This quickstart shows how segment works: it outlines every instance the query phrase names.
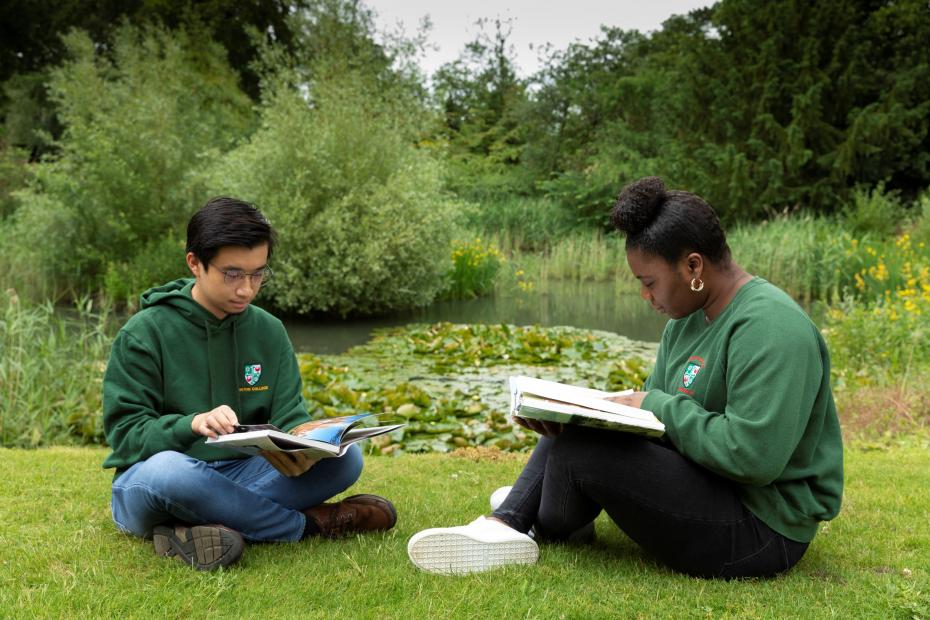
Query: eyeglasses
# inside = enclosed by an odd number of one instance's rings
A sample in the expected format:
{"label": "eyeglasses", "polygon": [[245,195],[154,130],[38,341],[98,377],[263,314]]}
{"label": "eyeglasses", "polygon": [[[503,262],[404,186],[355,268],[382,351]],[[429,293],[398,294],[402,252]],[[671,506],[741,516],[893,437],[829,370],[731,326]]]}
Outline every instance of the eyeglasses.
{"label": "eyeglasses", "polygon": [[229,286],[234,284],[238,285],[244,281],[247,276],[250,280],[253,287],[257,287],[268,281],[272,277],[273,273],[271,268],[267,267],[252,273],[247,273],[240,270],[219,270],[224,276],[224,283]]}

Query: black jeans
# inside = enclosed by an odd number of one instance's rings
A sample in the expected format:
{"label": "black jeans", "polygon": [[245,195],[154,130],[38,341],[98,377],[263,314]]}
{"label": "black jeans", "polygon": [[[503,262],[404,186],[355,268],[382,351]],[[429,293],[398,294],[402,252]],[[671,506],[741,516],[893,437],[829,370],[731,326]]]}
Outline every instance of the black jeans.
{"label": "black jeans", "polygon": [[535,526],[540,539],[566,540],[571,533],[593,520],[603,509],[631,539],[672,569],[695,576],[729,578],[771,576],[788,569],[798,562],[809,545],[782,537],[747,510],[739,500],[736,484],[690,461],[669,445],[631,434],[580,427],[567,427],[555,439],[542,438],[504,503],[492,514],[523,533]]}

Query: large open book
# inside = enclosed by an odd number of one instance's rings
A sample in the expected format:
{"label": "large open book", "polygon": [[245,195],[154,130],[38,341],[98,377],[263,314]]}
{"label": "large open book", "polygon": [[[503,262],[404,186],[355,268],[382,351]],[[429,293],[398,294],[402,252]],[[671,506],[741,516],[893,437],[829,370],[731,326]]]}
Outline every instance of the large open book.
{"label": "large open book", "polygon": [[523,376],[510,377],[511,411],[512,416],[565,424],[576,424],[635,433],[658,437],[664,434],[665,426],[649,411],[605,400],[612,393]]}
{"label": "large open book", "polygon": [[317,420],[310,424],[298,435],[287,434],[271,424],[237,426],[235,432],[206,440],[207,445],[234,449],[254,456],[262,451],[303,452],[318,458],[343,456],[351,445],[365,439],[393,431],[399,428],[404,424],[395,424],[380,426],[362,426],[362,422],[374,414],[359,414],[340,417]]}

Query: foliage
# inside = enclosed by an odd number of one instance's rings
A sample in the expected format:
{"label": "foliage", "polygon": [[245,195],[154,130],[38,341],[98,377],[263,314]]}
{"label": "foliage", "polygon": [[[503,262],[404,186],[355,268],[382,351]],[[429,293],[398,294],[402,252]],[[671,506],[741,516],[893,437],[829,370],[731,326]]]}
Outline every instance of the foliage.
{"label": "foliage", "polygon": [[185,243],[170,232],[163,237],[150,241],[144,246],[129,261],[109,262],[103,281],[103,291],[109,299],[126,307],[127,311],[134,312],[138,309],[140,295],[155,285],[191,275],[184,261]]}
{"label": "foliage", "polygon": [[30,161],[35,161],[50,151],[52,136],[60,136],[62,128],[56,116],[54,106],[50,100],[47,85],[50,78],[50,67],[43,70],[26,73],[15,74],[3,83],[0,98],[0,111],[7,143],[25,151]]}
{"label": "foliage", "polygon": [[448,250],[455,220],[453,203],[441,190],[439,168],[411,144],[412,122],[365,73],[350,72],[315,83],[307,101],[295,88],[277,85],[262,109],[262,127],[251,139],[224,158],[211,172],[209,184],[258,203],[280,233],[280,252],[274,257],[276,277],[267,288],[272,302],[281,309],[301,313],[316,311],[346,314],[374,314],[425,305],[432,301],[442,285],[442,277],[448,268]]}
{"label": "foliage", "polygon": [[[507,364],[558,366],[571,360],[606,360],[612,351],[607,342],[590,332],[568,328],[553,327],[549,328],[475,324],[469,325],[455,325],[448,322],[424,326],[411,326],[404,329],[413,354],[430,356],[434,370],[441,373],[449,372],[458,368],[479,367]],[[401,333],[388,331],[382,338]],[[373,344],[380,342],[377,337]]]}
{"label": "foliage", "polygon": [[625,243],[623,238],[616,235],[606,235],[595,229],[587,234],[578,233],[562,238],[550,248],[543,272],[540,277],[577,281],[590,280],[601,281],[614,280],[635,282],[626,262]]}
{"label": "foliage", "polygon": [[525,84],[518,78],[511,56],[514,51],[509,43],[510,23],[494,20],[494,31],[489,35],[485,29],[489,24],[486,20],[478,20],[479,32],[474,40],[468,43],[458,59],[439,68],[433,78],[434,96],[441,108],[443,116],[437,134],[447,145],[447,185],[460,194],[475,199],[482,200],[526,186],[516,177],[524,142],[522,113],[527,97]]}
{"label": "foliage", "polygon": [[489,244],[483,244],[479,237],[472,242],[454,241],[452,245],[452,268],[447,275],[448,283],[442,294],[445,299],[463,299],[479,297],[487,294],[493,290],[498,272],[505,259],[496,248]]}
{"label": "foliage", "polygon": [[223,49],[184,33],[172,34],[156,28],[137,29],[126,25],[114,33],[111,58],[85,34],[76,31],[66,38],[70,59],[52,72],[51,92],[64,128],[56,156],[33,166],[34,178],[28,188],[18,193],[19,205],[9,220],[15,241],[8,250],[12,266],[22,273],[39,273],[57,290],[91,291],[99,285],[108,263],[131,262],[136,253],[169,232],[179,235],[194,205],[203,200],[203,192],[192,183],[192,174],[247,130],[252,119],[247,98],[236,88],[236,77],[225,63]]}
{"label": "foliage", "polygon": [[25,186],[28,176],[26,163],[27,155],[24,151],[8,146],[0,138],[0,222],[14,211],[16,204],[13,194]]}
{"label": "foliage", "polygon": [[106,308],[95,313],[91,302],[85,299],[78,302],[71,316],[63,315],[48,302],[35,306],[30,306],[22,302],[13,290],[0,294],[0,446],[32,447],[66,443],[103,443],[101,384],[111,340],[110,315]]}
{"label": "foliage", "polygon": [[[861,257],[851,250],[857,240],[851,231],[847,230],[842,219],[807,215],[774,217],[754,225],[742,225],[734,227],[727,237],[734,260],[749,272],[765,278],[780,287],[801,303],[808,304],[814,300],[831,302],[839,299],[855,285],[854,277],[860,266]],[[876,237],[868,234],[858,236],[864,243]]]}
{"label": "foliage", "polygon": [[371,342],[332,359],[306,354],[298,355],[307,399],[314,417],[332,417],[361,411],[380,413],[406,420],[405,428],[372,440],[371,449],[377,453],[397,455],[409,452],[446,452],[461,447],[494,447],[505,451],[524,450],[535,444],[535,436],[510,423],[506,380],[509,375],[528,374],[613,390],[641,387],[648,373],[654,349],[612,334],[577,329],[474,325],[440,323],[377,331]]}
{"label": "foliage", "polygon": [[925,3],[915,0],[888,4],[835,0],[807,4],[788,0],[766,3],[763,8],[748,0],[723,0],[714,6],[671,18],[651,37],[606,27],[598,40],[554,52],[536,82],[539,86],[527,119],[527,144],[523,160],[531,177],[546,191],[576,208],[581,218],[602,223],[611,198],[622,185],[648,173],[663,176],[672,184],[704,196],[727,220],[759,218],[766,213],[799,206],[820,213],[832,213],[854,185],[888,181],[888,188],[912,195],[929,184],[930,68],[923,43],[930,35]]}
{"label": "foliage", "polygon": [[930,248],[922,242],[914,243],[907,232],[885,245],[860,244],[853,238],[850,252],[862,258],[861,267],[855,274],[855,288],[843,302],[829,311],[826,332],[834,363],[834,371],[840,380],[872,384],[890,381],[907,381],[907,377],[925,375],[930,368],[930,333],[927,326],[927,318],[930,314]]}
{"label": "foliage", "polygon": [[895,234],[905,219],[905,209],[900,199],[898,192],[886,192],[883,182],[871,188],[865,187],[858,187],[852,192],[851,201],[843,211],[844,225],[851,232],[858,236],[871,233],[881,238],[886,238]]}
{"label": "foliage", "polygon": [[0,20],[5,26],[0,45],[0,83],[14,75],[33,72],[58,63],[69,55],[68,43],[62,41],[62,36],[75,29],[86,31],[95,43],[105,45],[124,20],[139,26],[154,22],[163,24],[171,29],[187,30],[193,26],[202,28],[204,38],[211,38],[227,49],[230,63],[242,75],[247,92],[257,95],[257,76],[249,70],[256,53],[256,42],[250,38],[249,31],[253,30],[284,45],[290,45],[294,36],[292,15],[309,3],[303,0],[250,0],[246,2],[231,2],[227,0],[143,0],[135,2],[116,0],[95,0],[91,5],[82,0],[58,0],[54,3],[42,2],[6,3],[0,9]]}
{"label": "foliage", "polygon": [[924,192],[915,203],[915,210],[919,211],[917,218],[911,233],[913,240],[918,244],[923,243],[925,247],[930,247],[930,192]]}
{"label": "foliage", "polygon": [[478,203],[472,203],[464,212],[466,226],[471,230],[478,230],[484,235],[506,236],[510,240],[509,249],[524,251],[543,251],[554,245],[562,238],[577,228],[576,217],[560,202],[547,198],[517,196],[509,194],[483,197]]}

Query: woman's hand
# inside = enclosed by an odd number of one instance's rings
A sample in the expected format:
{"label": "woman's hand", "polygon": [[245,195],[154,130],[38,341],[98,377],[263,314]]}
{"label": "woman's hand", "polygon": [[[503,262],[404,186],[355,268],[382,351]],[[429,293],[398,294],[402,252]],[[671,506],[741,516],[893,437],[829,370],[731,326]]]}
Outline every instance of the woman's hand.
{"label": "woman's hand", "polygon": [[309,470],[319,459],[300,452],[276,452],[263,450],[260,453],[275,469],[283,475],[289,477],[299,476]]}
{"label": "woman's hand", "polygon": [[610,397],[604,399],[609,401],[618,403],[637,408],[642,408],[642,403],[648,392],[634,392],[630,394]]}
{"label": "woman's hand", "polygon": [[519,426],[535,432],[546,437],[552,438],[560,434],[563,428],[563,424],[554,423],[514,416],[513,419]]}

